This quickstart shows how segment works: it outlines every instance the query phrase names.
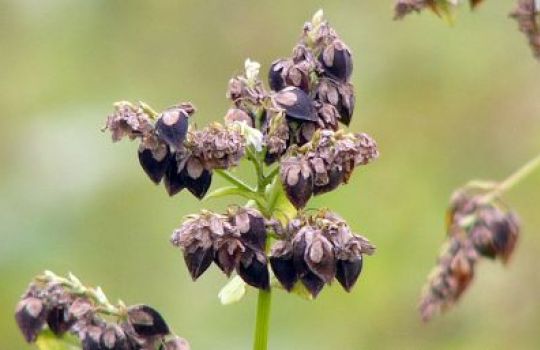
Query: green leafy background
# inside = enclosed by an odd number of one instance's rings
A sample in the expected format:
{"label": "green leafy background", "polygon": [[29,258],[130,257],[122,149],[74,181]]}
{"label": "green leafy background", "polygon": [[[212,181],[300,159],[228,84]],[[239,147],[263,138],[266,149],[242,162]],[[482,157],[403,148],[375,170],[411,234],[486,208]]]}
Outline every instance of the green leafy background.
{"label": "green leafy background", "polygon": [[[367,259],[362,280],[350,295],[336,287],[326,289],[314,303],[277,291],[272,307],[270,345],[271,349],[540,349],[540,316],[538,258],[540,254],[540,172],[508,195],[507,200],[522,216],[524,233],[516,255],[508,268],[488,262],[481,265],[472,289],[456,310],[428,325],[421,325],[416,310],[418,294],[443,239],[444,210],[452,190],[472,178],[502,178],[540,151],[540,65],[533,58],[515,23],[506,17],[512,2],[488,1],[474,13],[462,8],[453,29],[430,13],[393,23],[391,1],[238,1],[1,0],[0,7],[0,349],[27,349],[12,320],[14,305],[33,275],[47,268],[62,274],[73,270],[82,280],[102,285],[109,296],[131,303],[145,302],[162,311],[177,333],[189,339],[194,349],[245,349],[250,348],[256,299],[251,289],[241,303],[222,307],[216,295],[226,279],[214,269],[192,284],[179,253],[167,241],[186,214],[205,206],[218,210],[228,203],[224,200],[202,204],[186,193],[169,199],[162,187],[154,187],[137,164],[135,143],[112,144],[108,135],[99,132],[113,101],[143,99],[158,109],[188,99],[200,108],[194,119],[199,126],[222,118],[228,105],[224,97],[227,80],[241,69],[246,56],[260,61],[266,70],[272,59],[289,54],[303,24],[322,4],[328,17],[355,54],[354,82],[357,88],[357,108],[351,128],[368,132],[380,142],[381,160],[356,172],[349,186],[314,200],[310,206],[329,206],[344,216],[357,231],[365,234],[379,247],[376,255]],[[236,172],[249,178],[248,165]]]}

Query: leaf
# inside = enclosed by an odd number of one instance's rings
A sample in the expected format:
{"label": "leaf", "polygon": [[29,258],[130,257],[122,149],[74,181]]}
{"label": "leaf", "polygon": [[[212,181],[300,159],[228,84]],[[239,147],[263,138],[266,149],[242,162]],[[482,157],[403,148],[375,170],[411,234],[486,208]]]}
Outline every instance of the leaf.
{"label": "leaf", "polygon": [[80,350],[81,348],[77,339],[71,335],[67,334],[62,337],[58,337],[52,333],[53,332],[48,329],[41,332],[38,337],[36,341],[36,346],[41,350]]}
{"label": "leaf", "polygon": [[218,298],[219,298],[222,305],[229,305],[238,302],[242,299],[246,292],[246,284],[239,276],[235,276],[222,288],[218,294]]}
{"label": "leaf", "polygon": [[252,195],[250,192],[246,191],[235,186],[225,186],[227,187],[222,187],[215,190],[210,193],[211,194],[206,195],[205,200],[223,198],[223,197],[232,196],[236,196],[247,197]]}

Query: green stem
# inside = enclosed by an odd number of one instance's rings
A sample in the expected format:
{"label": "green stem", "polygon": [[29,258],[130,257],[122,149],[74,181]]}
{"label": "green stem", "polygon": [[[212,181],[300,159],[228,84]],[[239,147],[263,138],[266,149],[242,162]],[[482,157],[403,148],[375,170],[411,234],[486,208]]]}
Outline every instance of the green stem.
{"label": "green stem", "polygon": [[247,184],[238,178],[233,175],[228,171],[226,170],[217,169],[215,170],[214,170],[216,174],[220,175],[222,177],[230,183],[246,191],[251,192],[257,192]]}
{"label": "green stem", "polygon": [[253,346],[253,350],[267,350],[270,314],[271,298],[271,291],[260,290],[258,295],[257,310],[256,324],[254,340]]}
{"label": "green stem", "polygon": [[533,158],[503,181],[497,184],[493,190],[485,195],[482,199],[482,202],[488,203],[499,197],[504,193],[512,188],[523,180],[535,171],[540,165],[540,154]]}

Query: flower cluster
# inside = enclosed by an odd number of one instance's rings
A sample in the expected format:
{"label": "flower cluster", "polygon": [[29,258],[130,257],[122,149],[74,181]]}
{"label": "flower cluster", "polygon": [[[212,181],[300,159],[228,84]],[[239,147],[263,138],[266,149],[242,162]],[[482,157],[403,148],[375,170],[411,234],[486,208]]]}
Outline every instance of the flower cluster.
{"label": "flower cluster", "polygon": [[312,195],[322,194],[333,190],[343,183],[347,182],[356,166],[367,164],[378,157],[378,152],[375,141],[367,134],[359,134],[345,133],[341,131],[322,130],[317,131],[310,142],[299,148],[292,148],[282,160],[280,175],[284,188],[289,199],[296,208],[303,208]]}
{"label": "flower cluster", "polygon": [[267,266],[266,247],[267,231],[275,226],[274,222],[265,219],[258,210],[252,208],[236,207],[230,207],[226,214],[219,214],[205,210],[198,214],[189,216],[183,223],[179,229],[175,230],[171,238],[171,243],[182,249],[185,262],[194,281],[205,272],[213,261],[229,277],[234,270],[247,284],[260,289],[268,289],[270,285]]}
{"label": "flower cluster", "polygon": [[115,110],[107,119],[106,128],[110,130],[114,141],[118,141],[125,137],[132,139],[141,139],[138,154],[140,165],[152,181],[158,185],[163,179],[166,190],[172,196],[187,188],[194,196],[200,199],[204,197],[211,183],[213,169],[226,169],[238,165],[240,159],[245,155],[246,139],[241,126],[236,123],[223,124],[215,123],[201,130],[194,129],[189,126],[189,120],[196,110],[191,103],[183,103],[165,110],[158,115],[143,103],[133,104],[126,102],[115,103]]}
{"label": "flower cluster", "polygon": [[363,266],[363,254],[372,255],[376,248],[364,237],[354,234],[344,220],[334,213],[326,210],[321,210],[313,216],[302,215],[290,221],[284,233],[285,238],[275,243],[271,250],[270,263],[274,274],[277,279],[286,290],[291,291],[299,280],[313,297],[317,296],[325,285],[331,283],[335,277],[346,291],[350,291],[359,277]]}
{"label": "flower cluster", "polygon": [[111,305],[100,288],[94,289],[83,286],[75,276],[71,275],[66,279],[58,276],[48,271],[43,275],[38,276],[29,286],[16,307],[15,317],[18,325],[26,340],[31,343],[36,341],[42,331],[46,327],[58,337],[63,337],[68,332],[80,339],[82,350],[189,350],[189,344],[183,339],[172,334],[168,326],[160,314],[154,309],[146,305],[125,306],[121,301],[118,306]]}
{"label": "flower cluster", "polygon": [[[436,14],[440,16],[444,14],[451,13],[452,9],[458,6],[465,1],[463,0],[397,0],[395,4],[394,10],[395,12],[394,19],[402,19],[407,15],[414,12],[418,13],[422,11],[426,8],[432,10]],[[469,0],[470,8],[474,8],[480,4],[484,0]]]}
{"label": "flower cluster", "polygon": [[540,1],[536,0],[519,0],[516,9],[510,14],[518,23],[520,31],[524,33],[528,40],[534,55],[537,59],[540,59]]}
{"label": "flower cluster", "polygon": [[420,311],[423,319],[427,321],[436,314],[447,309],[457,302],[469,285],[473,278],[476,265],[480,258],[499,259],[504,263],[508,261],[514,250],[519,234],[520,226],[516,215],[501,204],[492,200],[486,200],[487,196],[472,192],[469,188],[455,192],[448,213],[448,241],[439,257],[437,265],[432,272],[424,289],[420,305]]}

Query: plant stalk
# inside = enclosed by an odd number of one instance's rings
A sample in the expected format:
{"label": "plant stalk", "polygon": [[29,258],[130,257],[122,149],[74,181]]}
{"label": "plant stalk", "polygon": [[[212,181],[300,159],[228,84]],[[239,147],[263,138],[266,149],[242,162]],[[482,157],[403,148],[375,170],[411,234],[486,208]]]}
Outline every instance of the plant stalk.
{"label": "plant stalk", "polygon": [[271,298],[271,291],[260,290],[258,294],[257,309],[256,324],[253,347],[253,350],[267,350],[268,338],[270,316]]}
{"label": "plant stalk", "polygon": [[504,193],[512,188],[534,172],[538,168],[540,167],[540,154],[534,158],[530,160],[524,165],[504,180],[496,185],[494,189],[483,197],[482,202],[488,203],[495,199],[499,197]]}

